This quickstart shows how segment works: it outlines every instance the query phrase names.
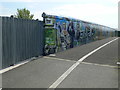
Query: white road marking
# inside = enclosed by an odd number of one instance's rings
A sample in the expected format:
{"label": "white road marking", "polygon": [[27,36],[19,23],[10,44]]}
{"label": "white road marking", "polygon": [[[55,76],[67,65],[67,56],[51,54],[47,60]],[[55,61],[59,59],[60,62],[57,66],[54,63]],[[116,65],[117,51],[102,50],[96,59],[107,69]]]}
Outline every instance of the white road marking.
{"label": "white road marking", "polygon": [[55,88],[68,76],[80,63],[85,59],[97,51],[109,44],[118,39],[117,37],[116,39],[114,39],[110,41],[107,43],[106,43],[103,45],[92,51],[86,55],[84,56],[80,59],[74,64],[65,72],[51,85],[48,89],[49,90],[51,88]]}
{"label": "white road marking", "polygon": [[33,57],[22,62],[13,66],[11,66],[7,68],[0,70],[0,74],[4,73],[18,67],[27,63],[33,60],[35,60],[39,58],[42,56],[39,56],[38,58],[34,57]]}
{"label": "white road marking", "polygon": [[77,62],[77,61],[65,59],[58,58],[45,56],[42,58],[52,59],[64,61],[73,62]]}
{"label": "white road marking", "polygon": [[117,62],[118,65],[120,65],[120,62]]}
{"label": "white road marking", "polygon": [[23,62],[14,66],[11,66],[7,68],[0,70],[0,74],[2,74],[13,69],[25,64],[29,62],[30,61],[27,61]]}
{"label": "white road marking", "polygon": [[55,57],[57,55],[55,54],[50,54],[49,56]]}
{"label": "white road marking", "polygon": [[91,63],[85,62],[81,62],[82,64],[86,64],[99,66],[109,67],[114,68],[118,68],[118,66],[114,66],[101,64]]}

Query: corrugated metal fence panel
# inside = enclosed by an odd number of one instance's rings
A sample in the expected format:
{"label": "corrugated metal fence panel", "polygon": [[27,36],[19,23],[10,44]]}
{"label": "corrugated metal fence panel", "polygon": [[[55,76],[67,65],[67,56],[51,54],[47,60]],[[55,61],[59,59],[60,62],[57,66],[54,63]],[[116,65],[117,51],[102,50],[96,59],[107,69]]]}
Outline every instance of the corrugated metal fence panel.
{"label": "corrugated metal fence panel", "polygon": [[13,42],[12,37],[13,39],[12,35],[13,37],[12,28],[13,23],[12,20],[13,22],[12,18],[5,17],[7,18],[2,18],[2,24],[3,22],[2,26],[3,24],[2,28],[3,34],[2,32],[3,36],[2,34],[3,41],[2,39],[3,47],[3,58],[2,65],[3,63],[3,68],[10,65],[14,63],[13,58],[13,52],[12,48],[13,44],[12,46]]}
{"label": "corrugated metal fence panel", "polygon": [[2,69],[2,17],[0,17],[0,69]]}
{"label": "corrugated metal fence panel", "polygon": [[2,28],[3,32],[3,68],[10,66],[10,65],[18,63],[25,60],[33,57],[40,56],[43,54],[43,45],[44,47],[43,38],[44,33],[43,28],[43,23],[42,21],[30,20],[24,19],[10,18],[6,17],[2,17],[3,23],[3,30]]}

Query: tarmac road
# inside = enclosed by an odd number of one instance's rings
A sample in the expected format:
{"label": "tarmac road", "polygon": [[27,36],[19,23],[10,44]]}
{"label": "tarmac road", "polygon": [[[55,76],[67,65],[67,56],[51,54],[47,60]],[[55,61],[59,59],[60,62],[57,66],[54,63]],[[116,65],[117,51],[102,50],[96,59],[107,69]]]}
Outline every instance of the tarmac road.
{"label": "tarmac road", "polygon": [[[49,88],[59,77],[75,63],[81,58],[85,55],[102,45],[116,38],[114,37],[112,38],[110,38],[93,42],[88,44],[73,48],[63,52],[56,53],[56,56],[54,57],[50,57],[48,56],[40,58],[36,60],[30,62],[24,65],[2,74],[2,80],[3,88]],[[81,63],[56,87],[59,88],[112,88],[118,88],[118,67],[116,64],[118,60],[118,40],[115,41],[102,48],[87,58]]]}

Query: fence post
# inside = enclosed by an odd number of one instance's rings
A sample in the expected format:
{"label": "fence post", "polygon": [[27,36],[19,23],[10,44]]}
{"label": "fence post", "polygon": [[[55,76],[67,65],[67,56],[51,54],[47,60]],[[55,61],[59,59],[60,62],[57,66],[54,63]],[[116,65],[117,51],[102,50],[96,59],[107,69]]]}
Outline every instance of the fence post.
{"label": "fence post", "polygon": [[[120,37],[120,15],[119,17],[120,13],[120,1],[118,4],[118,27],[117,36]],[[120,40],[118,38],[118,60],[120,63],[120,50],[119,52],[120,48],[119,45],[120,47]]]}

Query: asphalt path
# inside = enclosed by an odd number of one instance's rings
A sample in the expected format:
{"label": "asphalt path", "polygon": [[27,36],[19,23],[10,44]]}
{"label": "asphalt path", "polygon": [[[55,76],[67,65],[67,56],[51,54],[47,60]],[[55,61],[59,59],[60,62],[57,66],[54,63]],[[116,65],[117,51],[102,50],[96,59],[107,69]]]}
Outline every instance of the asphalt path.
{"label": "asphalt path", "polygon": [[56,54],[56,58],[61,58],[65,59],[74,60],[76,61],[83,57],[85,55],[97,48],[102,45],[116,38],[114,38],[113,36],[113,38],[109,38],[102,40],[100,40],[93,42],[80,46],[70,49],[67,50],[63,52],[60,52]]}
{"label": "asphalt path", "polygon": [[[112,38],[108,38],[106,39],[93,42],[77,47],[67,50],[63,52],[56,53],[56,56],[52,57],[48,56],[37,59],[19,67],[9,71],[2,74],[2,84],[3,88],[49,88],[63,73],[67,70],[77,61],[85,55],[104,44],[116,38],[114,37]],[[118,88],[118,75],[119,77],[118,71],[118,67],[116,64],[118,60],[118,40],[115,41],[97,51],[87,58],[81,63],[56,87],[59,88]]]}
{"label": "asphalt path", "polygon": [[97,52],[90,56],[86,59],[85,58],[85,62],[96,63],[101,64],[114,65],[118,65],[116,64],[118,60],[118,40],[116,40],[116,41],[110,44],[105,47],[104,47],[100,50],[97,51]]}
{"label": "asphalt path", "polygon": [[48,88],[59,76],[60,78],[60,75],[66,71],[74,62],[63,61],[61,60],[49,59],[45,58],[41,58],[37,60],[36,60],[24,65],[12,70],[7,72],[2,75],[3,81],[2,79],[2,84],[3,88]]}
{"label": "asphalt path", "polygon": [[67,87],[72,88],[118,88],[118,70],[114,68],[102,66],[90,64],[81,64],[76,68],[75,68],[71,74],[56,88],[69,88]]}

